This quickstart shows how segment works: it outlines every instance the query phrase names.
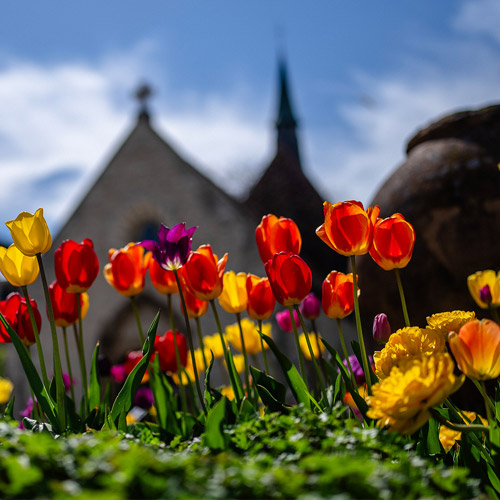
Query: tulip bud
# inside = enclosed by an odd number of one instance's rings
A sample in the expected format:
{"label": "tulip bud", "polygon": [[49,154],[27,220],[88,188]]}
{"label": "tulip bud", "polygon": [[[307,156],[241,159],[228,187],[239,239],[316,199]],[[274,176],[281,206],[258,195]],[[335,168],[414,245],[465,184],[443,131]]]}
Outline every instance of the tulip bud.
{"label": "tulip bud", "polygon": [[318,318],[320,314],[321,303],[319,299],[315,295],[314,293],[309,293],[305,298],[300,305],[300,309],[301,313],[306,319],[311,320]]}
{"label": "tulip bud", "polygon": [[388,319],[387,315],[385,313],[381,313],[376,315],[373,322],[373,337],[376,342],[380,344],[385,344],[388,340],[391,334],[391,328]]}
{"label": "tulip bud", "polygon": [[[290,333],[294,330],[293,329],[289,312],[290,311],[286,310],[275,314],[275,317],[279,327],[284,331]],[[294,309],[293,313],[296,326],[299,326],[300,322],[297,314]]]}

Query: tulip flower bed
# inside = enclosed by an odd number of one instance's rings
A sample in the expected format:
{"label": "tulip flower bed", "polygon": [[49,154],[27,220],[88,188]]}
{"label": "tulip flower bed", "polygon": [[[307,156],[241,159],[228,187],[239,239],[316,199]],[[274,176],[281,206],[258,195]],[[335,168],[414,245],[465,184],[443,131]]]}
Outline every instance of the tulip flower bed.
{"label": "tulip flower bed", "polygon": [[[55,252],[55,282],[48,284],[41,256],[51,248],[52,239],[41,208],[34,215],[24,212],[8,224],[14,243],[8,249],[0,248],[0,269],[8,281],[22,290],[0,303],[0,340],[15,345],[33,396],[18,423],[9,382],[0,378],[0,402],[6,405],[0,427],[0,489],[3,497],[85,497],[98,494],[108,497],[305,498],[343,495],[347,498],[469,498],[485,495],[493,499],[500,496],[500,385],[500,329],[496,309],[500,304],[500,276],[490,270],[469,276],[468,287],[479,307],[490,310],[494,320],[477,320],[473,311],[452,311],[431,315],[424,326],[412,325],[405,301],[400,271],[410,263],[415,237],[413,228],[400,213],[382,220],[378,206],[365,210],[360,202],[324,203],[325,222],[315,232],[332,250],[350,258],[352,273],[344,274],[334,270],[324,279],[321,301],[311,294],[312,271],[300,256],[302,236],[292,220],[267,214],[256,229],[256,242],[267,277],[225,270],[228,254],[219,259],[208,244],[191,250],[195,228],[161,226],[157,241],[145,241],[110,250],[103,272],[107,282],[131,304],[142,349],[128,354],[126,363],[111,367],[110,374],[121,387],[115,398],[101,370],[98,344],[88,361],[83,348],[83,326],[92,285],[100,270],[91,240],[63,242]],[[371,356],[366,351],[361,323],[356,256],[368,253],[382,269],[395,272],[406,327],[393,332],[383,312],[374,319],[373,336],[382,346]],[[167,298],[171,330],[157,336],[159,312],[145,333],[135,299],[143,290],[148,271],[154,287]],[[41,276],[52,343],[54,377],[49,379],[40,337],[41,315],[26,288]],[[484,415],[459,409],[452,398],[467,376],[477,388],[476,398],[484,404]],[[283,310],[275,315],[278,324],[293,335],[297,354],[291,361],[273,340],[269,321],[278,302]],[[341,355],[318,332],[315,321],[321,312],[337,322]],[[78,349],[81,398],[76,396],[67,340],[67,327],[73,328]],[[342,319],[354,312],[358,338],[347,347],[343,336]],[[216,335],[204,335],[201,318],[211,310],[218,328]],[[185,324],[175,325],[171,297],[179,294]],[[235,317],[234,325],[221,325],[219,307]],[[225,372],[229,386],[214,385],[214,370]],[[280,371],[278,378],[269,371],[268,356],[273,356]],[[36,346],[40,369],[32,361],[31,345]],[[497,380],[493,393],[486,389],[485,380]]]}

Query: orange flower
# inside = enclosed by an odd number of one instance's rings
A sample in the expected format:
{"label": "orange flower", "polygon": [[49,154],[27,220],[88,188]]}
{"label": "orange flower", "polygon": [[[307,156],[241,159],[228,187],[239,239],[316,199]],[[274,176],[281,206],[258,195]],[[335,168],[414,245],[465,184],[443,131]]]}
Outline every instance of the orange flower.
{"label": "orange flower", "polygon": [[[334,319],[336,318],[341,319],[351,314],[354,309],[354,301],[353,278],[353,274],[346,274],[336,271],[331,271],[323,282],[322,289],[322,304],[323,310],[328,317]],[[358,287],[358,296],[361,293]]]}
{"label": "orange flower", "polygon": [[452,352],[461,371],[471,378],[479,380],[494,379],[500,375],[500,326],[496,323],[487,319],[482,320],[473,320],[466,323],[461,327],[458,334],[454,332],[450,333],[448,340]]}
{"label": "orange flower", "polygon": [[275,299],[267,276],[262,278],[252,274],[248,274],[246,282],[246,288],[248,297],[247,312],[249,317],[255,320],[265,320],[269,319],[273,312],[275,307]]}
{"label": "orange flower", "polygon": [[142,247],[134,243],[130,243],[121,249],[109,249],[109,255],[110,263],[106,264],[104,268],[104,276],[107,282],[117,290],[122,296],[131,297],[137,295],[142,292],[145,286],[145,275],[147,271],[151,254]]}
{"label": "orange flower", "polygon": [[415,233],[411,224],[407,222],[401,214],[397,213],[390,217],[383,219],[380,218],[375,221],[373,232],[373,242],[369,252],[374,261],[385,270],[389,270],[406,267],[411,258],[415,240]]}
{"label": "orange flower", "polygon": [[351,201],[339,202],[335,204],[325,201],[324,204],[324,212],[325,222],[316,229],[316,234],[329,246],[340,254],[346,256],[367,254],[372,243],[373,231],[373,224],[376,220],[380,211],[379,206],[370,207],[366,212],[361,202],[357,201]]}
{"label": "orange flower", "polygon": [[186,263],[180,270],[181,275],[188,291],[198,299],[208,301],[215,299],[221,294],[223,287],[223,276],[228,256],[227,252],[219,261],[217,255],[213,254],[210,244],[200,246],[196,251],[191,252]]}
{"label": "orange flower", "polygon": [[170,270],[166,270],[162,268],[158,262],[152,257],[149,264],[149,273],[152,283],[157,291],[162,294],[178,294],[178,288],[174,272]]}
{"label": "orange flower", "polygon": [[264,264],[276,253],[283,252],[299,254],[302,242],[300,231],[295,223],[292,219],[282,217],[278,217],[272,214],[268,214],[262,218],[261,222],[257,227],[255,233],[258,249],[261,259]]}

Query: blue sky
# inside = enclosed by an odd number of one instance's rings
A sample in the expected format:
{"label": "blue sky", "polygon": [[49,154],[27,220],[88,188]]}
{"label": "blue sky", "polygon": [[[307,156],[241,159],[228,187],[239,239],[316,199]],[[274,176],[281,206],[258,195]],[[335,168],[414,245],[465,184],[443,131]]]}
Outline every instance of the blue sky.
{"label": "blue sky", "polygon": [[[54,232],[65,219],[134,125],[136,105],[131,96],[138,82],[149,81],[156,91],[151,103],[154,126],[185,158],[233,194],[241,194],[259,176],[272,157],[274,145],[273,121],[276,111],[277,57],[280,50],[286,54],[293,102],[301,125],[300,136],[305,170],[327,200],[356,199],[368,203],[379,185],[404,158],[405,143],[418,129],[449,112],[491,104],[500,101],[500,2],[496,0],[448,0],[417,2],[359,0],[355,2],[276,0],[249,2],[231,0],[85,1],[50,0],[44,1],[4,2],[0,24],[0,212],[4,221],[15,217],[19,211],[43,207]],[[6,238],[6,230],[0,229],[0,238]]]}

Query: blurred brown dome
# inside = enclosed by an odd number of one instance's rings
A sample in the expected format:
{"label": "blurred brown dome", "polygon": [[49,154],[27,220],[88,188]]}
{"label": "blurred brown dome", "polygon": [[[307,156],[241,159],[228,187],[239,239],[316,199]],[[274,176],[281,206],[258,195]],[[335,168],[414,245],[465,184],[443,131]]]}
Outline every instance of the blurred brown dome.
{"label": "blurred brown dome", "polygon": [[[427,316],[437,312],[457,309],[474,310],[481,316],[467,289],[467,276],[475,271],[487,269],[500,270],[500,172],[498,166],[500,159],[500,104],[478,110],[462,112],[447,116],[418,132],[408,145],[407,159],[388,179],[375,196],[371,204],[381,206],[381,218],[400,212],[415,227],[416,239],[412,260],[401,273],[411,324],[425,326]],[[359,282],[361,290],[361,311],[366,332],[370,331],[373,318],[379,311],[388,314],[393,332],[404,325],[394,272],[383,271],[367,255],[359,258]]]}

